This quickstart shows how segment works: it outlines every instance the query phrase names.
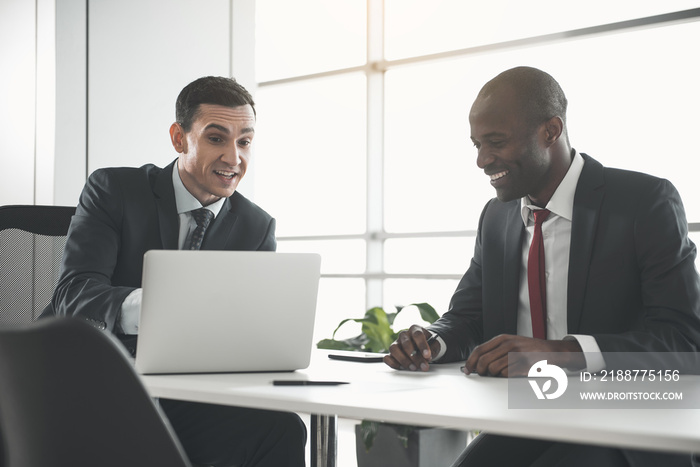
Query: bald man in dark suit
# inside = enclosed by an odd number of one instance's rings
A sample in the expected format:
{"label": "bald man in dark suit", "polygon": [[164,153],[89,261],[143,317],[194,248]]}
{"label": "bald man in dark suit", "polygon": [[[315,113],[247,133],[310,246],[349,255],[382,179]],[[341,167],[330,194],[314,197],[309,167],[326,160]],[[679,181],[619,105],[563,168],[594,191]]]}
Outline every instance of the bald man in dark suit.
{"label": "bald man in dark suit", "polygon": [[[651,356],[665,354],[658,364],[675,364],[687,371],[700,371],[700,280],[695,269],[696,247],[687,236],[687,222],[679,194],[669,181],[643,174],[608,168],[570,146],[566,126],[567,101],[558,83],[548,74],[534,68],[520,67],[503,72],[483,86],[470,111],[471,138],[477,150],[477,165],[488,176],[498,198],[488,201],[480,218],[474,256],[451,301],[449,310],[427,330],[417,325],[400,334],[384,361],[394,369],[428,370],[430,363],[466,360],[464,372],[496,377],[527,376],[533,352],[546,352],[553,356],[547,362],[567,369],[597,371],[616,367],[615,352],[644,352]],[[479,435],[455,465],[470,466],[690,466],[690,456],[645,452],[498,436],[486,433]],[[530,263],[535,238],[542,239],[544,264],[538,274],[529,274],[538,263]],[[429,346],[426,339],[435,333],[438,338]],[[519,357],[509,359],[508,352],[520,352]],[[538,234],[535,218],[542,217]],[[675,359],[683,352],[689,359]]]}

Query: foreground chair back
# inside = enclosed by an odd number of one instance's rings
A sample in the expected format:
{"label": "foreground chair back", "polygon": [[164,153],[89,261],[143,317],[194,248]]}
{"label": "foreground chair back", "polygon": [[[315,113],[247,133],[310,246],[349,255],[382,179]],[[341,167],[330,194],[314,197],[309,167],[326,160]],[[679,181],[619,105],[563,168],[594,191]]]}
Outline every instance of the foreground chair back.
{"label": "foreground chair back", "polygon": [[56,206],[15,205],[13,206],[0,206],[0,328],[22,323],[28,323],[38,316],[49,302],[58,279],[65,242],[71,218],[75,211],[75,207]]}
{"label": "foreground chair back", "polygon": [[191,467],[171,427],[147,392],[126,352],[115,338],[76,318],[53,318],[39,321],[31,325],[0,331],[0,425],[4,443],[5,467],[133,467],[150,466]]}

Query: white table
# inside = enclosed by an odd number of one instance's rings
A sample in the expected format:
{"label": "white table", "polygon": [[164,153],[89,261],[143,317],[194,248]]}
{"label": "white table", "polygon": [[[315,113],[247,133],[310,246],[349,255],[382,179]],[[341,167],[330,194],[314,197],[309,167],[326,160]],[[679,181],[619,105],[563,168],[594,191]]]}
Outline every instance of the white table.
{"label": "white table", "polygon": [[[398,372],[381,363],[358,363],[329,360],[325,352],[316,350],[309,369],[283,373],[210,374],[202,375],[158,375],[142,376],[151,396],[217,404],[305,413],[311,414],[311,465],[335,466],[337,426],[337,417],[450,428],[465,430],[478,429],[500,434],[621,447],[683,452],[700,452],[700,409],[648,410],[617,409],[613,410],[552,409],[548,410],[508,409],[508,379],[462,375],[457,364],[433,365],[428,373]],[[280,379],[337,380],[351,383],[339,386],[273,386],[271,381]]]}

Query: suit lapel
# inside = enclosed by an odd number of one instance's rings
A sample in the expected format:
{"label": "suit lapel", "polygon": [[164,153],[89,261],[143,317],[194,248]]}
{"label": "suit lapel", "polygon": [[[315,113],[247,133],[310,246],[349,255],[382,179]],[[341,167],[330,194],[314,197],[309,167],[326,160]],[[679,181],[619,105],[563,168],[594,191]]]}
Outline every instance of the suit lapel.
{"label": "suit lapel", "polygon": [[510,334],[517,334],[517,322],[518,300],[520,285],[520,277],[522,246],[523,236],[525,230],[520,211],[520,202],[514,202],[508,214],[505,228],[503,276],[503,288],[504,294],[503,301],[505,333]]}
{"label": "suit lapel", "polygon": [[224,204],[216,219],[206,234],[202,247],[203,249],[214,250],[228,250],[227,245],[234,231],[234,226],[238,217],[234,210],[234,204],[232,201],[235,197],[237,193],[235,192],[230,198],[226,199]]}
{"label": "suit lapel", "polygon": [[172,171],[177,160],[158,173],[153,187],[153,191],[155,196],[162,244],[164,249],[178,249],[179,222],[175,200],[174,190],[172,182]]}
{"label": "suit lapel", "polygon": [[585,162],[575,193],[571,235],[567,300],[567,325],[569,333],[575,333],[579,326],[584,299],[587,278],[599,216],[600,208],[604,195],[603,165],[588,156],[582,153]]}

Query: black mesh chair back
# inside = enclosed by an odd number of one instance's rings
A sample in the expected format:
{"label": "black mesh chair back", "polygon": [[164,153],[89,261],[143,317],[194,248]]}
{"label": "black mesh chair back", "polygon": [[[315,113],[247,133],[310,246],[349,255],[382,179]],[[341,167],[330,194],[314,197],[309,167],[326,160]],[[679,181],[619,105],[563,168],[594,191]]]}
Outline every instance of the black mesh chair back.
{"label": "black mesh chair back", "polygon": [[49,303],[59,276],[61,262],[70,220],[75,211],[75,207],[55,206],[16,205],[14,206],[0,206],[0,329],[15,324],[29,323],[35,319]]}
{"label": "black mesh chair back", "polygon": [[33,324],[0,331],[0,425],[4,441],[5,465],[12,467],[140,467],[150,466],[191,467],[169,424],[147,392],[124,349],[113,336],[75,318],[50,318],[40,320]]}

